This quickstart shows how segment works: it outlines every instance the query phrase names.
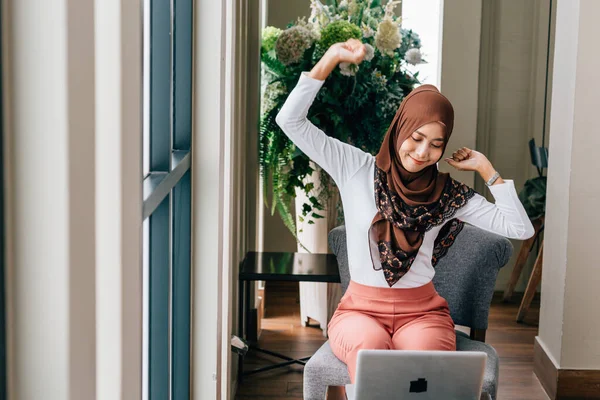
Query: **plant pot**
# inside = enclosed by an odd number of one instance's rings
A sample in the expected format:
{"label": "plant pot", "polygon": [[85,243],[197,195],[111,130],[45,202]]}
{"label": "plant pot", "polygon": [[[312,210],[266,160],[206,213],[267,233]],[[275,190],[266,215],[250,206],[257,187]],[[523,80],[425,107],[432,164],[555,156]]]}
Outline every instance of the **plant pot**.
{"label": "plant pot", "polygon": [[[302,326],[306,326],[309,318],[318,321],[323,332],[323,336],[327,337],[327,326],[341,298],[341,285],[337,283],[309,282],[299,282],[300,298],[300,313]],[[334,201],[329,201],[325,210],[318,213],[325,218],[313,219],[314,224],[310,224],[305,221],[301,223],[299,217],[300,213],[296,211],[296,221],[298,240],[312,253],[329,253],[328,244],[328,232],[334,226],[335,212]],[[321,169],[311,163],[315,171],[304,181],[314,183],[314,192],[317,193],[320,187],[320,177]],[[297,189],[295,201],[296,210],[301,210],[304,203],[310,203],[305,193]],[[298,244],[298,252],[307,254],[307,251]]]}

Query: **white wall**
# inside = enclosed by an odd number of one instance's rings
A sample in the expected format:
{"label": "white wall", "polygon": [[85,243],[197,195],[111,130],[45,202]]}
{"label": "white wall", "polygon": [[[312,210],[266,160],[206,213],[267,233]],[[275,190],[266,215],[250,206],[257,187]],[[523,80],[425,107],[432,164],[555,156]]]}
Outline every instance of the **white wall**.
{"label": "white wall", "polygon": [[[228,158],[226,162],[229,166],[228,183],[229,190],[228,213],[225,218],[229,227],[225,236],[231,245],[225,263],[228,274],[223,295],[225,300],[229,301],[228,319],[223,321],[224,340],[229,340],[231,334],[238,334],[238,280],[239,266],[247,251],[255,251],[258,247],[257,223],[258,219],[258,208],[263,206],[258,200],[259,186],[258,157],[258,132],[260,97],[260,32],[261,0],[236,0],[232,13],[236,16],[230,19],[231,23],[232,38],[230,50],[233,56],[229,58],[228,76],[234,84],[227,91],[231,104],[227,118],[231,133],[228,142]],[[223,380],[223,398],[233,398],[237,382],[238,357],[228,345],[223,347],[223,375],[231,377],[229,382]]]}
{"label": "white wall", "polygon": [[7,143],[7,225],[9,332],[8,382],[10,398],[29,399],[124,399],[139,398],[141,386],[141,298],[139,233],[141,214],[140,128],[139,5],[118,0],[97,2],[89,1],[48,3],[40,1],[13,2],[3,9],[4,60],[11,60],[3,66],[8,123],[5,127]]}
{"label": "white wall", "polygon": [[267,22],[267,26],[273,26],[284,30],[288,24],[296,21],[298,17],[308,17],[310,14],[310,0],[266,0],[268,5],[266,13]]}
{"label": "white wall", "polygon": [[221,381],[219,396],[224,399],[233,398],[237,383],[238,356],[230,350],[230,336],[238,333],[238,280],[239,266],[246,252],[257,248],[258,171],[257,151],[258,137],[259,75],[260,24],[261,6],[260,0],[235,0],[227,4],[225,62],[224,78],[226,82],[223,94],[224,121],[223,148],[224,165],[223,174],[224,187],[223,200],[223,251],[221,291],[224,313],[220,321],[221,331],[220,365]]}
{"label": "white wall", "polygon": [[192,277],[193,281],[192,336],[192,391],[194,399],[222,398],[216,384],[227,377],[222,377],[221,366],[222,360],[221,349],[229,344],[223,342],[222,324],[229,307],[221,297],[224,270],[223,257],[229,242],[224,239],[224,200],[227,192],[223,182],[228,167],[224,163],[225,140],[226,82],[225,68],[226,52],[226,11],[231,8],[231,0],[196,2],[194,20],[194,70],[192,149]]}
{"label": "white wall", "polygon": [[550,162],[548,174],[548,197],[539,335],[537,339],[559,369],[600,369],[600,321],[593,317],[594,307],[600,303],[600,296],[597,288],[600,281],[595,250],[598,244],[597,235],[594,228],[600,223],[600,217],[593,211],[600,200],[600,187],[596,178],[600,172],[600,167],[592,152],[600,146],[597,127],[596,108],[600,101],[600,80],[597,74],[600,57],[597,53],[589,50],[595,46],[600,30],[595,19],[600,12],[600,3],[592,0],[559,1],[557,5],[556,30],[556,40],[550,133]]}
{"label": "white wall", "polygon": [[22,0],[3,4],[4,23],[10,21],[6,34],[4,59],[7,63],[6,115],[10,122],[6,129],[9,145],[7,162],[11,165],[7,186],[10,246],[6,249],[11,260],[8,283],[11,297],[9,313],[9,397],[15,399],[94,399],[96,387],[95,283],[94,136],[94,4],[92,0],[75,2],[63,1]]}
{"label": "white wall", "polygon": [[[482,0],[455,0],[444,1],[443,16],[440,91],[452,102],[455,112],[455,118],[454,129],[446,152],[446,156],[461,147],[476,148],[477,117],[479,88],[479,64]],[[451,172],[453,177],[472,187],[475,181],[475,176],[473,172],[457,171],[444,163],[440,163],[440,171]]]}
{"label": "white wall", "polygon": [[[498,1],[490,3],[491,7],[493,30],[489,45],[493,54],[489,64],[490,72],[487,77],[490,81],[487,109],[481,112],[488,112],[489,123],[480,134],[487,136],[489,156],[499,171],[505,176],[514,179],[517,188],[521,188],[526,179],[537,175],[530,161],[528,140],[535,137],[538,146],[542,146],[542,135],[541,122],[544,114],[535,114],[536,78],[544,78],[546,40],[548,21],[548,14],[544,15],[541,21],[537,21],[538,15],[549,7],[548,2],[532,1],[524,2]],[[539,47],[545,51],[538,57],[544,61],[544,68],[539,75],[535,69]],[[539,23],[544,28],[543,37],[537,37],[537,27]],[[543,86],[541,96],[537,95],[537,101],[543,103]],[[534,126],[532,119],[540,124]]]}
{"label": "white wall", "polygon": [[555,58],[554,69],[554,83],[552,93],[553,104],[551,112],[550,131],[549,166],[548,171],[546,230],[542,284],[542,306],[540,312],[540,336],[549,353],[559,365],[561,361],[560,351],[563,332],[563,316],[567,254],[566,244],[569,236],[569,202],[571,187],[571,169],[574,105],[575,95],[574,91],[575,83],[571,77],[576,73],[577,45],[578,39],[579,1],[570,6],[560,1],[557,6],[555,57],[564,57],[563,61]]}
{"label": "white wall", "polygon": [[96,321],[97,395],[98,400],[140,399],[142,394],[142,280],[141,247],[142,187],[141,150],[142,76],[141,3],[122,0],[97,0],[95,9],[96,25],[96,210],[96,255],[97,271]]}
{"label": "white wall", "polygon": [[[193,391],[194,398],[201,399],[211,398],[224,399],[234,398],[237,378],[237,356],[230,350],[230,336],[238,333],[237,320],[237,301],[239,265],[247,251],[256,249],[258,173],[257,157],[259,89],[259,46],[260,0],[224,0],[219,4],[197,4],[195,20],[196,27],[193,148],[194,152],[193,175],[194,252]],[[214,31],[221,32],[219,42],[214,40]]]}

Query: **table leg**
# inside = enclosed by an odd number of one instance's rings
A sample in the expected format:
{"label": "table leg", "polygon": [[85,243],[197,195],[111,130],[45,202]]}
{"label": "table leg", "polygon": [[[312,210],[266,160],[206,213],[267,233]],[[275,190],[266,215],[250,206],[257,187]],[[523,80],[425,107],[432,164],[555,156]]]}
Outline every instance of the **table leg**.
{"label": "table leg", "polygon": [[[245,318],[244,314],[245,310],[244,303],[244,293],[245,281],[238,281],[239,286],[238,289],[238,333],[240,338],[244,339],[244,318]],[[238,383],[242,384],[243,378],[243,363],[244,357],[240,354],[238,357]]]}
{"label": "table leg", "polygon": [[544,220],[544,216],[533,221],[532,222],[535,233],[532,237],[522,242],[520,251],[517,258],[508,283],[503,296],[503,301],[508,302],[512,295],[515,287],[518,282],[524,266],[528,258],[535,241],[540,233]]}
{"label": "table leg", "polygon": [[250,281],[244,281],[245,285],[244,289],[245,293],[244,310],[244,327],[245,338],[246,340],[249,336],[248,327],[248,320],[250,315],[251,303],[251,298]]}
{"label": "table leg", "polygon": [[543,252],[544,242],[542,241],[537,258],[535,263],[523,298],[517,315],[516,322],[522,322],[526,314],[529,309],[531,302],[535,294],[536,289],[539,284],[541,280],[542,274],[543,256]]}

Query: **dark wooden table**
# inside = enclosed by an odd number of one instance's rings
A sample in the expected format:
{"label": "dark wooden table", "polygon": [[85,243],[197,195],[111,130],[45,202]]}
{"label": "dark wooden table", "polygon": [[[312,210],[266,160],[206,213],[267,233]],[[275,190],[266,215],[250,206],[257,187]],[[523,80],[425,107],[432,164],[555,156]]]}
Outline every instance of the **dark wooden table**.
{"label": "dark wooden table", "polygon": [[[347,400],[345,388],[344,386],[328,386],[326,394],[326,400]],[[491,396],[486,392],[482,392],[481,397],[480,395],[480,400],[491,400]]]}
{"label": "dark wooden table", "polygon": [[301,281],[324,282],[340,282],[340,278],[337,261],[334,254],[315,254],[288,252],[248,252],[241,264],[239,275],[239,279],[246,282],[259,280],[266,281]]}
{"label": "dark wooden table", "polygon": [[[241,338],[246,338],[247,332],[247,318],[251,303],[250,294],[250,282],[255,281],[288,281],[329,282],[340,282],[338,266],[335,254],[315,254],[288,252],[248,252],[241,264],[239,274],[238,314],[238,320]],[[243,359],[241,355],[239,361],[238,378],[240,382],[244,376],[287,366],[293,364],[305,365],[310,357],[296,359],[258,347],[257,343],[250,343],[250,349],[280,358],[285,361],[250,371],[243,372]]]}

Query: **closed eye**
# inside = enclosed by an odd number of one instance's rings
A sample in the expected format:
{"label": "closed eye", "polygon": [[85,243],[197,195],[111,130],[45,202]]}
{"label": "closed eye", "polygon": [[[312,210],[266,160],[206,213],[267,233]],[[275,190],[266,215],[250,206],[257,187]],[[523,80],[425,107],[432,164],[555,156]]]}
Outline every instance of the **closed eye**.
{"label": "closed eye", "polygon": [[[411,136],[411,139],[416,142],[420,142],[424,139],[418,138],[413,137],[415,136]],[[439,145],[436,145],[432,143],[431,146],[437,149],[441,148],[443,146]]]}

